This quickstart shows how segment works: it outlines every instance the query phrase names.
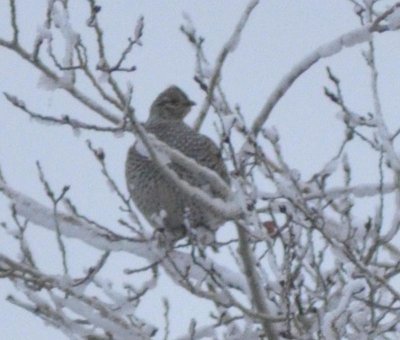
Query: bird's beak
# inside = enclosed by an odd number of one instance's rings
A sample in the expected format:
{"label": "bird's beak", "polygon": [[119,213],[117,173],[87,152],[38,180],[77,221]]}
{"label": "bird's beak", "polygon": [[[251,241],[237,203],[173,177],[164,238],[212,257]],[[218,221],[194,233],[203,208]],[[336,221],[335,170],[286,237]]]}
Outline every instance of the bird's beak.
{"label": "bird's beak", "polygon": [[190,100],[187,102],[187,106],[192,106],[196,105],[196,102],[195,102],[191,100]]}

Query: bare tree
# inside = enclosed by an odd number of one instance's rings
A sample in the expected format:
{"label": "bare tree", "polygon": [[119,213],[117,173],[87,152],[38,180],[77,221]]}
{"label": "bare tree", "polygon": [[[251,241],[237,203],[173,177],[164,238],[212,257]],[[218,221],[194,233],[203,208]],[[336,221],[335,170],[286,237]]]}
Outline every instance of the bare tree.
{"label": "bare tree", "polygon": [[[400,249],[399,240],[400,218],[400,157],[396,147],[400,127],[391,128],[386,122],[379,93],[375,41],[381,34],[400,29],[400,3],[376,0],[369,1],[351,0],[361,26],[317,48],[287,73],[277,85],[252,123],[246,123],[239,107],[229,102],[222,86],[221,75],[225,60],[234,52],[243,31],[259,1],[250,0],[231,35],[223,45],[214,65],[210,65],[202,39],[188,16],[180,29],[194,50],[196,67],[194,79],[205,94],[194,128],[199,131],[207,114],[213,110],[217,116],[221,148],[230,170],[232,184],[230,188],[212,172],[148,134],[136,119],[132,100],[133,86],[123,78],[137,69],[129,61],[129,57],[141,44],[144,34],[144,18],[140,17],[117,61],[108,59],[99,5],[93,0],[88,0],[86,30],[94,33],[95,51],[74,28],[75,20],[70,15],[68,0],[50,0],[45,11],[43,25],[30,49],[22,43],[16,0],[8,0],[12,38],[0,37],[0,47],[13,52],[42,74],[42,84],[49,88],[62,90],[104,122],[95,124],[66,115],[46,115],[35,111],[15,94],[4,93],[6,100],[36,121],[99,133],[132,133],[143,142],[156,162],[161,151],[175,162],[208,179],[209,184],[225,191],[226,200],[214,199],[198,188],[193,188],[167,168],[164,175],[170,177],[182,191],[187,191],[211,209],[217,210],[236,227],[236,236],[205,248],[183,239],[172,248],[162,246],[152,230],[138,214],[125,189],[120,188],[109,172],[104,151],[88,141],[87,145],[121,207],[119,223],[126,232],[116,232],[114,228],[85,215],[68,196],[69,185],[57,191],[50,183],[41,164],[37,163],[38,177],[51,204],[44,204],[18,191],[0,174],[0,191],[8,199],[14,224],[3,223],[2,239],[19,244],[19,258],[0,252],[0,278],[10,280],[25,298],[9,295],[8,301],[32,313],[73,339],[148,339],[161,336],[169,340],[169,301],[164,300],[165,325],[153,325],[151,317],[143,317],[138,310],[143,298],[157,288],[160,276],[166,275],[178,286],[195,297],[213,302],[213,324],[199,325],[195,315],[179,339],[225,338],[232,339],[394,339],[400,336]],[[370,112],[356,112],[346,101],[340,78],[328,67],[325,95],[338,109],[345,133],[339,149],[325,166],[306,179],[287,162],[276,128],[266,128],[266,122],[294,82],[322,59],[330,57],[358,44],[365,44],[364,58],[370,77],[372,105]],[[51,274],[37,264],[26,233],[27,228],[41,228],[54,232],[62,263],[59,275]],[[379,178],[376,182],[353,185],[350,155],[346,151],[356,140],[377,155],[378,162],[369,166],[378,168]],[[124,270],[130,281],[121,290],[101,278],[101,271],[116,251],[148,261],[144,267]],[[71,237],[102,253],[97,262],[80,275],[71,274],[68,256],[68,241]],[[366,198],[373,199],[377,208],[360,215],[355,212]],[[231,258],[230,265],[221,263],[215,248]],[[89,82],[93,91],[89,93],[80,89],[81,82]],[[342,185],[332,186],[332,176],[341,178]],[[394,209],[387,208],[389,198],[394,200]],[[65,48],[60,54],[60,41]]]}

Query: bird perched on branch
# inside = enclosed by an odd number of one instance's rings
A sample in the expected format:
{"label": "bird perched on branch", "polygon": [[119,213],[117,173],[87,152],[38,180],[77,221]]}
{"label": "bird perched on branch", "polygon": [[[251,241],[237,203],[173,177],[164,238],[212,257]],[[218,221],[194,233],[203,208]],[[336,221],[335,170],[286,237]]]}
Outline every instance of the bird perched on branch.
{"label": "bird perched on branch", "polygon": [[[189,230],[195,232],[201,229],[215,230],[224,220],[205,207],[200,202],[177,187],[176,183],[168,177],[157,162],[155,162],[140,141],[136,142],[129,150],[126,162],[126,178],[129,191],[133,200],[138,208],[152,225],[157,229],[163,231],[169,240],[175,241],[185,236]],[[206,136],[198,133],[185,124],[183,120],[194,104],[181,89],[176,86],[171,86],[159,94],[151,105],[149,118],[144,125],[146,132],[154,135],[157,139],[194,160],[199,164],[214,171],[228,184],[229,180],[227,170],[221,156],[219,149],[213,141]],[[206,177],[194,173],[180,164],[170,161],[168,165],[182,180],[214,197],[222,198],[222,193],[208,184]]]}

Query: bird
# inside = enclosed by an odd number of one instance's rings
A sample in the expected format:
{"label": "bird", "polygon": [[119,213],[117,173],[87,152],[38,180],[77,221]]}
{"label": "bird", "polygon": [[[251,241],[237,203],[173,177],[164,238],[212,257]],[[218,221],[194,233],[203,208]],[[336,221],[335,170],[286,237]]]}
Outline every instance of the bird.
{"label": "bird", "polygon": [[[136,206],[155,229],[162,232],[168,241],[173,243],[189,234],[193,234],[201,230],[209,230],[214,235],[217,228],[225,221],[184,192],[169,178],[143,149],[143,145],[137,141],[129,149],[125,166],[125,173],[128,190]],[[183,121],[195,103],[176,85],[172,85],[160,93],[155,99],[150,108],[149,116],[143,126],[147,133],[153,134],[157,139],[194,160],[199,164],[216,172],[228,186],[230,181],[227,169],[217,145],[208,137],[195,131]],[[222,198],[222,194],[208,184],[206,178],[192,174],[190,170],[172,161],[167,164],[181,179],[193,186],[200,188],[214,197]]]}

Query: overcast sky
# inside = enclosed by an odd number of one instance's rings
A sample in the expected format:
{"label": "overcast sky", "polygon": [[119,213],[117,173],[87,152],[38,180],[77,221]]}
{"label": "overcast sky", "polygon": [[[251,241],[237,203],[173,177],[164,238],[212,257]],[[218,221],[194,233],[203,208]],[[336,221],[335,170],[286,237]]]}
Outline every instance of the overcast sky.
{"label": "overcast sky", "polygon": [[[134,50],[132,61],[138,69],[128,77],[134,86],[134,104],[139,120],[146,120],[149,105],[156,95],[170,84],[177,84],[196,102],[201,103],[203,95],[194,81],[194,52],[178,28],[184,21],[182,14],[187,13],[192,19],[199,34],[205,37],[205,48],[211,64],[231,33],[247,2],[242,0],[162,1],[121,1],[97,1],[102,7],[99,17],[108,46],[107,56],[116,58],[134,29],[136,20],[143,14],[145,21],[143,46]],[[108,225],[115,225],[118,217],[118,203],[102,177],[98,166],[85,146],[85,140],[90,138],[94,144],[105,149],[110,170],[120,186],[125,189],[124,170],[125,154],[134,137],[84,133],[77,136],[68,128],[47,126],[33,122],[0,96],[0,165],[8,182],[14,187],[44,203],[49,204],[38,179],[35,161],[40,161],[49,180],[57,191],[65,184],[71,185],[70,196],[82,211]],[[231,104],[239,103],[246,120],[251,123],[271,92],[283,76],[299,61],[314,49],[359,25],[350,1],[340,0],[269,0],[261,2],[252,15],[235,52],[229,56],[223,71],[223,87]],[[360,53],[361,47],[357,46],[319,63],[297,82],[273,112],[267,126],[276,126],[282,137],[282,143],[287,159],[307,177],[327,161],[339,146],[343,132],[342,124],[335,118],[337,109],[323,96],[323,86],[329,84],[324,67],[329,66],[341,77],[346,98],[351,105],[360,112],[371,110],[368,73]],[[100,122],[92,113],[58,91],[47,91],[39,86],[40,75],[16,55],[0,47],[0,91],[17,95],[35,111],[58,116],[65,114],[87,121]],[[0,280],[0,326],[2,339],[62,339],[61,334],[44,325],[42,321],[6,302],[5,297],[14,291],[8,282]],[[390,33],[377,39],[378,56],[385,115],[390,123],[398,120],[400,40],[398,34]],[[51,273],[60,273],[60,264],[54,235],[32,225],[28,236],[40,264]],[[192,315],[200,315],[199,319],[205,320],[208,313],[207,305],[191,299],[178,288],[171,310],[173,317],[172,332],[177,335],[184,332]],[[46,1],[17,1],[21,40],[30,47],[43,18]],[[88,15],[87,1],[70,0],[72,21],[76,30],[84,30],[83,36],[88,46],[93,46],[93,37],[84,25]],[[92,265],[99,255],[76,241],[68,245],[73,255],[72,266],[78,273],[82,267]],[[144,303],[143,314],[152,316],[156,323],[163,318],[160,297],[167,295],[173,285],[165,279],[165,285],[153,295],[153,299]],[[117,276],[120,281],[129,280],[120,273],[124,267],[139,267],[143,262],[117,256],[102,277],[113,279]],[[0,34],[2,38],[10,36],[8,1],[0,0]],[[360,166],[363,170],[355,173],[356,180],[368,182],[376,175],[376,169]],[[0,232],[0,250],[8,254],[16,253],[17,248]],[[7,201],[0,196],[0,221],[10,221]],[[215,137],[213,123],[217,120],[210,114],[202,132]],[[364,164],[368,152],[362,149],[353,155],[352,162]],[[189,123],[195,118],[196,107],[188,119]],[[185,299],[185,306],[180,306],[180,299]]]}

